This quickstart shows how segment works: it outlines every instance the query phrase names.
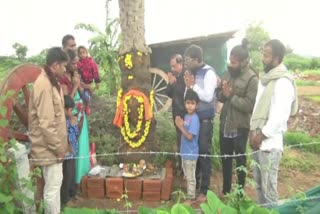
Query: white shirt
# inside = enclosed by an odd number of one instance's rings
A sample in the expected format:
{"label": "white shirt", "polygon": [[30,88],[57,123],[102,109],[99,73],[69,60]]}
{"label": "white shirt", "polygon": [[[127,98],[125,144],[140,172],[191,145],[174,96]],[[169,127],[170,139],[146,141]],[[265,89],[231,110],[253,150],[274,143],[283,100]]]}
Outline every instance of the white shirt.
{"label": "white shirt", "polygon": [[[287,129],[287,122],[289,118],[291,111],[291,106],[295,99],[295,93],[294,86],[288,78],[283,77],[277,80],[275,84],[274,92],[271,98],[271,102],[270,106],[269,115],[267,122],[262,129],[262,133],[267,137],[262,143],[260,150],[265,151],[269,151],[272,149],[278,149],[283,150],[283,134]],[[259,80],[258,88],[254,110],[258,102],[262,95],[265,88]]]}
{"label": "white shirt", "polygon": [[211,102],[214,98],[214,94],[217,84],[217,77],[215,73],[212,69],[211,69],[207,71],[204,77],[204,87],[203,89],[199,86],[196,84],[193,86],[193,90],[198,94],[200,100],[206,102]]}

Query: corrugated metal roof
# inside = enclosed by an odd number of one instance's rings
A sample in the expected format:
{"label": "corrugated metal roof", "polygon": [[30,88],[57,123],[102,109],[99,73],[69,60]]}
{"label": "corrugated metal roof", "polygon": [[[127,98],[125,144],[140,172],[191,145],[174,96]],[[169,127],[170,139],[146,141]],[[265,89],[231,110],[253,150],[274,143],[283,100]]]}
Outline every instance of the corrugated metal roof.
{"label": "corrugated metal roof", "polygon": [[232,36],[238,31],[236,30],[231,30],[233,31],[221,32],[223,33],[218,33],[207,35],[197,37],[193,37],[175,40],[161,42],[150,44],[149,45],[150,48],[162,47],[180,44],[190,44],[195,42],[208,40],[221,38],[225,38],[225,40],[232,38]]}

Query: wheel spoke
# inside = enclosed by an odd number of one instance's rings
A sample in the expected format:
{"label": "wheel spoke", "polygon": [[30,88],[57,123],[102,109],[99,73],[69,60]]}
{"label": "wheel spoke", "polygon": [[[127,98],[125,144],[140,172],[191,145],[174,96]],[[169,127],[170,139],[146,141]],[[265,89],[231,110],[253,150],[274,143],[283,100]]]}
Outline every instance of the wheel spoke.
{"label": "wheel spoke", "polygon": [[26,110],[18,103],[16,103],[13,107],[13,109],[16,114],[23,125],[28,129],[28,114]]}
{"label": "wheel spoke", "polygon": [[161,91],[167,88],[165,85],[164,87],[154,90],[157,92]]}
{"label": "wheel spoke", "polygon": [[165,106],[164,105],[162,101],[156,96],[155,97],[158,103],[160,103],[161,107]]}
{"label": "wheel spoke", "polygon": [[164,80],[162,77],[160,80],[154,88],[157,89],[158,87]]}
{"label": "wheel spoke", "polygon": [[155,95],[159,97],[166,98],[167,100],[168,96],[163,94],[158,93]]}
{"label": "wheel spoke", "polygon": [[26,85],[22,88],[22,92],[23,92],[26,105],[27,107],[29,104],[29,102],[30,92],[28,88],[28,85]]}
{"label": "wheel spoke", "polygon": [[25,142],[29,142],[29,139],[27,135],[23,133],[16,131],[10,131],[9,137],[10,135],[10,137],[15,139],[21,143]]}
{"label": "wheel spoke", "polygon": [[153,111],[158,112],[157,104],[155,102],[154,107],[155,110]]}
{"label": "wheel spoke", "polygon": [[156,78],[156,74],[153,75],[152,88],[156,88],[154,87],[156,83],[155,84]]}

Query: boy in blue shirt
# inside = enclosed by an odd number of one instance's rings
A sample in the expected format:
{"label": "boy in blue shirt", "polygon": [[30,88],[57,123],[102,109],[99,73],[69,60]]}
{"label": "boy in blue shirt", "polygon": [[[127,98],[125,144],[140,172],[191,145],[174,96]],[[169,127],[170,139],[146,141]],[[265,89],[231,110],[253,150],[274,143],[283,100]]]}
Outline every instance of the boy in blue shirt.
{"label": "boy in blue shirt", "polygon": [[74,158],[77,157],[78,151],[78,143],[79,131],[77,125],[76,126],[77,119],[72,113],[72,109],[76,106],[73,100],[70,96],[66,95],[64,97],[65,109],[66,121],[68,137],[69,148],[69,152],[66,156],[63,162],[63,179],[61,189],[61,200],[62,204],[66,204],[70,199],[75,197],[76,195],[75,169],[75,162]]}
{"label": "boy in blue shirt", "polygon": [[179,116],[176,117],[175,120],[176,125],[180,130],[182,134],[181,140],[180,153],[182,161],[182,168],[188,184],[187,191],[187,197],[189,201],[185,202],[190,204],[194,202],[195,198],[196,186],[196,167],[199,151],[198,141],[200,126],[199,118],[196,113],[196,109],[199,102],[199,98],[196,92],[195,93],[192,89],[188,89],[184,98],[185,106],[187,113],[183,119]]}

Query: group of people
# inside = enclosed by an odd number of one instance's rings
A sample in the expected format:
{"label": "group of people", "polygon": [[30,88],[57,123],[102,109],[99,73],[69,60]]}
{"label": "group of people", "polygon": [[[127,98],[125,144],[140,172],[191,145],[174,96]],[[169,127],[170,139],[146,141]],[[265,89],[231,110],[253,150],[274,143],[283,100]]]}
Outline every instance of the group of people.
{"label": "group of people", "polygon": [[[203,61],[203,51],[200,46],[192,45],[186,49],[183,56],[176,54],[171,57],[170,62],[171,71],[168,75],[169,79],[167,94],[173,99],[172,114],[177,133],[177,148],[180,149],[181,159],[180,165],[188,184],[187,190],[188,202],[204,202],[209,189],[212,168],[211,163],[213,128],[213,121],[215,114],[215,106],[217,101],[224,103],[220,115],[220,148],[223,172],[223,186],[220,197],[230,193],[232,182],[232,161],[235,154],[237,170],[237,187],[243,189],[245,185],[246,173],[246,149],[248,139],[253,152],[252,157],[257,163],[254,169],[254,178],[257,184],[258,204],[276,203],[278,199],[277,188],[277,180],[279,165],[283,148],[283,134],[286,130],[288,118],[297,112],[297,96],[294,80],[282,62],[285,54],[285,46],[278,40],[271,40],[264,45],[262,62],[264,66],[264,73],[260,78],[258,74],[250,65],[250,59],[247,47],[247,43],[245,39],[242,44],[234,47],[230,53],[228,68],[220,79],[213,68]],[[48,50],[45,64],[41,73],[35,82],[30,96],[29,109],[29,136],[31,143],[31,156],[33,164],[41,167],[43,177],[45,183],[43,196],[45,204],[45,213],[55,214],[60,212],[61,203],[65,203],[75,196],[82,176],[86,175],[90,169],[89,150],[89,137],[87,116],[90,112],[89,104],[92,91],[99,87],[100,80],[98,66],[88,54],[87,49],[83,46],[76,48],[75,38],[71,35],[66,35],[62,41],[62,47],[55,47]],[[200,190],[196,198],[196,189]]]}
{"label": "group of people", "polygon": [[[34,166],[40,166],[44,182],[43,198],[45,205],[45,213],[56,214],[60,213],[61,204],[67,203],[70,199],[75,198],[82,177],[88,174],[90,169],[89,150],[89,135],[87,115],[90,114],[89,101],[93,90],[99,86],[100,79],[97,65],[89,55],[87,49],[83,46],[76,48],[75,38],[71,35],[65,35],[62,40],[62,47],[53,47],[48,50],[45,64],[39,76],[36,80],[30,95],[29,106],[29,136],[31,143],[31,161]],[[94,80],[95,88],[91,87]]]}
{"label": "group of people", "polygon": [[[177,147],[180,151],[181,161],[181,169],[187,182],[187,203],[202,202],[206,201],[206,194],[210,187],[213,126],[216,103],[220,101],[223,105],[220,115],[219,138],[223,177],[223,185],[218,197],[223,197],[230,192],[232,186],[233,156],[236,160],[237,182],[236,188],[244,190],[246,177],[246,150],[248,140],[252,150],[251,157],[256,163],[253,170],[256,184],[257,200],[259,204],[272,206],[276,205],[278,200],[277,185],[279,165],[283,149],[283,134],[287,129],[287,122],[290,116],[296,114],[298,109],[295,81],[283,63],[285,52],[285,47],[278,39],[270,40],[264,45],[262,61],[264,68],[264,72],[259,78],[259,73],[254,70],[250,64],[250,59],[247,47],[248,42],[245,38],[241,44],[234,47],[230,52],[228,68],[220,79],[216,74],[214,69],[203,61],[203,49],[195,44],[190,46],[185,50],[183,58],[180,54],[173,55],[170,60],[171,71],[168,75],[169,81],[166,94],[173,99],[172,114],[177,133]],[[199,189],[199,193],[196,198],[196,190]]]}

